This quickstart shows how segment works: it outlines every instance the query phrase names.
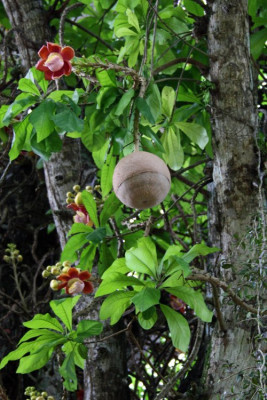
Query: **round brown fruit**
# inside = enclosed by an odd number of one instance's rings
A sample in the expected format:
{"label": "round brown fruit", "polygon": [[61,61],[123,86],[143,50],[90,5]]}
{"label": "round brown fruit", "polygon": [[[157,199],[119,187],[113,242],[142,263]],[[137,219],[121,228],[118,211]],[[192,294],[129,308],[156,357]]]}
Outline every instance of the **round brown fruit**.
{"label": "round brown fruit", "polygon": [[122,203],[132,208],[141,209],[149,208],[157,205],[163,201],[170,190],[171,178],[168,168],[161,158],[155,155],[144,151],[138,151],[128,155],[120,160],[114,171],[113,180],[113,186],[115,194]]}

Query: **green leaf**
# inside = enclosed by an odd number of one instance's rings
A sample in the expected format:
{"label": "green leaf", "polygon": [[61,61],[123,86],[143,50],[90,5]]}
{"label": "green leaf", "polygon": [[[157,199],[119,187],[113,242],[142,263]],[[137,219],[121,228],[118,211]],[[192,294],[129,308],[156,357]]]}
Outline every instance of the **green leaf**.
{"label": "green leaf", "polygon": [[130,89],[125,93],[124,93],[119,102],[116,109],[115,114],[117,116],[118,116],[122,115],[126,107],[128,106],[135,94],[135,93],[134,89]]}
{"label": "green leaf", "polygon": [[50,306],[56,315],[60,318],[70,332],[72,329],[72,310],[80,298],[82,296],[78,295],[78,296],[65,298],[57,300],[53,300],[49,302]]}
{"label": "green leaf", "polygon": [[35,95],[40,96],[40,93],[38,89],[34,83],[29,79],[25,78],[23,78],[19,80],[18,88],[22,91],[25,92]]}
{"label": "green leaf", "polygon": [[82,200],[85,207],[88,213],[96,228],[100,227],[99,226],[96,203],[94,199],[92,194],[85,190],[82,193]]}
{"label": "green leaf", "polygon": [[204,300],[202,293],[193,289],[192,288],[183,286],[184,287],[182,287],[167,289],[166,290],[170,293],[174,295],[178,298],[182,300],[187,304],[188,304],[190,308],[194,310],[197,316],[205,322],[211,322],[213,314],[208,308],[205,303]]}
{"label": "green leaf", "polygon": [[188,263],[189,263],[195,258],[198,256],[205,256],[212,253],[219,251],[220,251],[220,249],[216,247],[209,247],[204,244],[196,244],[185,254],[181,257]]}
{"label": "green leaf", "polygon": [[128,9],[126,11],[126,16],[127,14],[129,24],[132,26],[136,29],[139,34],[140,32],[140,28],[137,16],[135,14],[132,10]]}
{"label": "green leaf", "polygon": [[143,312],[138,314],[138,321],[141,327],[146,330],[150,329],[153,327],[157,320],[157,315],[156,308],[153,306],[147,310]]}
{"label": "green leaf", "polygon": [[46,138],[54,131],[55,125],[53,121],[52,122],[52,117],[55,110],[56,106],[54,102],[48,99],[45,99],[39,106],[33,110],[29,117],[29,119],[31,123],[34,127],[37,133],[37,143],[38,143]]}
{"label": "green leaf", "polygon": [[140,112],[147,120],[149,122],[152,124],[154,124],[156,120],[155,119],[153,114],[152,113],[149,105],[145,99],[138,97],[136,100],[136,104],[137,108]]}
{"label": "green leaf", "polygon": [[44,74],[43,72],[38,70],[34,67],[32,67],[28,72],[26,76],[26,78],[31,79],[32,82],[36,81],[40,87],[43,91],[45,94],[47,91],[47,90],[49,82],[44,78]]}
{"label": "green leaf", "polygon": [[25,149],[26,142],[27,140],[27,136],[29,136],[32,130],[32,126],[29,122],[29,116],[27,116],[24,120],[14,125],[14,138],[12,144],[11,150],[9,152],[9,156],[11,161],[12,161],[17,158],[20,154],[21,150]]}
{"label": "green leaf", "polygon": [[109,218],[113,216],[120,207],[121,205],[121,203],[116,196],[114,192],[113,191],[105,201],[102,211],[100,215],[100,225],[104,225],[108,222]]}
{"label": "green leaf", "polygon": [[251,53],[254,59],[257,60],[260,56],[265,46],[267,34],[267,28],[263,29],[262,29],[252,34],[250,38],[250,43]]}
{"label": "green leaf", "polygon": [[107,277],[111,277],[115,271],[115,273],[117,272],[123,274],[125,274],[131,271],[126,265],[126,261],[125,258],[117,258],[112,264],[103,274],[102,277],[102,279],[107,279]]}
{"label": "green leaf", "polygon": [[128,250],[125,255],[126,263],[127,267],[134,271],[147,274],[156,277],[158,264],[157,261],[157,257],[156,248],[154,244],[149,237],[144,237],[139,239],[137,243],[137,247],[134,247]]}
{"label": "green leaf", "polygon": [[170,332],[173,345],[175,347],[181,351],[186,352],[188,348],[190,340],[190,329],[187,320],[179,313],[175,311],[168,306],[161,304],[160,303],[160,307],[167,321]]}
{"label": "green leaf", "polygon": [[97,244],[101,242],[106,236],[106,228],[102,227],[98,228],[97,228],[90,233],[86,236],[87,240],[93,242],[91,243]]}
{"label": "green leaf", "polygon": [[68,233],[68,236],[78,233],[90,233],[94,231],[93,228],[86,225],[82,223],[74,223]]}
{"label": "green leaf", "polygon": [[84,121],[83,120],[78,118],[76,114],[71,110],[69,109],[57,114],[51,118],[54,122],[57,127],[64,131],[71,132],[75,131],[82,132],[83,130],[84,125]]}
{"label": "green leaf", "polygon": [[2,121],[2,123],[6,126],[8,126],[13,118],[29,107],[34,104],[39,100],[38,97],[32,95],[27,93],[21,93],[21,94],[17,96],[14,102],[9,106],[5,115]]}
{"label": "green leaf", "polygon": [[125,276],[124,274],[117,272],[113,272],[113,273],[108,275],[108,278],[104,279],[100,285],[95,295],[95,297],[103,296],[104,295],[109,294],[119,289],[126,288],[124,287],[131,286],[144,286],[144,283],[138,279],[134,277],[129,276]]}
{"label": "green leaf", "polygon": [[148,105],[150,108],[152,114],[155,121],[157,121],[158,117],[162,114],[161,105],[161,97],[160,92],[157,85],[155,84],[151,84],[148,89],[147,93],[148,95],[146,99],[146,101]]}
{"label": "green leaf", "polygon": [[200,5],[195,2],[191,0],[184,0],[184,6],[188,12],[199,17],[205,16],[204,15],[204,10]]}
{"label": "green leaf", "polygon": [[101,170],[101,177],[100,181],[102,193],[103,198],[104,197],[108,195],[112,188],[112,178],[116,163],[116,157],[113,156],[113,148],[111,148],[109,153],[108,153],[106,161]]}
{"label": "green leaf", "polygon": [[184,154],[180,141],[180,136],[179,131],[174,131],[173,127],[169,127],[164,133],[161,139],[165,152],[163,155],[164,159],[171,169],[175,171],[179,170],[182,166],[184,161]]}
{"label": "green leaf", "polygon": [[102,332],[103,328],[103,324],[97,321],[91,320],[82,320],[78,323],[77,328],[77,341],[83,342],[86,338],[93,336],[98,335]]}
{"label": "green leaf", "polygon": [[162,96],[162,113],[168,117],[169,118],[171,117],[173,108],[175,103],[175,99],[176,95],[174,90],[172,87],[166,86],[165,86],[162,91],[161,98]]}
{"label": "green leaf", "polygon": [[207,144],[209,140],[208,135],[206,129],[202,126],[198,124],[186,122],[177,122],[176,121],[175,126],[180,129],[188,136],[191,141],[197,144],[203,150]]}
{"label": "green leaf", "polygon": [[126,27],[121,27],[116,30],[116,36],[119,38],[125,36],[137,36],[137,33]]}
{"label": "green leaf", "polygon": [[145,287],[132,298],[132,302],[133,302],[139,311],[143,312],[147,310],[154,305],[159,304],[160,297],[161,293],[159,289],[152,288],[148,287]]}
{"label": "green leaf", "polygon": [[60,375],[64,378],[64,382],[63,384],[65,388],[69,391],[75,391],[77,388],[77,378],[75,368],[74,355],[74,351],[71,351],[66,357],[64,361],[59,369]]}
{"label": "green leaf", "polygon": [[89,242],[85,233],[80,233],[73,235],[67,242],[61,254],[61,261],[70,260],[68,261],[72,262],[76,261],[78,257],[77,253],[78,249],[79,251],[85,244]]}
{"label": "green leaf", "polygon": [[79,267],[80,268],[84,270],[88,270],[91,271],[93,266],[93,263],[96,251],[97,246],[93,243],[91,243],[84,249],[82,251],[80,256]]}
{"label": "green leaf", "polygon": [[132,302],[131,300],[133,296],[134,296],[136,292],[134,291],[123,291],[119,290],[114,293],[113,293],[106,298],[103,303],[100,310],[100,318],[102,319],[106,319],[110,318],[110,324],[113,325],[118,322],[125,310],[129,307]]}
{"label": "green leaf", "polygon": [[29,373],[33,371],[37,370],[41,368],[48,362],[51,357],[54,350],[53,346],[52,348],[44,348],[40,351],[36,353],[32,354],[31,354],[20,359],[19,367],[17,368],[16,373],[28,374]]}
{"label": "green leaf", "polygon": [[8,105],[2,105],[0,109],[0,128],[2,128],[4,126],[6,125],[3,123],[3,119],[6,114],[9,107]]}
{"label": "green leaf", "polygon": [[59,333],[57,333],[48,329],[31,329],[23,335],[24,336],[20,339],[19,344],[35,337],[40,336],[46,336],[47,338],[51,338],[51,341],[57,339],[58,339],[63,336]]}
{"label": "green leaf", "polygon": [[57,319],[52,317],[51,315],[47,313],[48,314],[36,314],[32,320],[24,322],[23,324],[25,327],[33,329],[44,328],[52,329],[63,333],[64,331],[63,327],[61,325]]}
{"label": "green leaf", "polygon": [[103,87],[117,87],[115,71],[113,70],[96,70],[96,76],[102,88]]}
{"label": "green leaf", "polygon": [[12,361],[17,360],[21,358],[27,353],[28,353],[32,350],[33,344],[32,342],[23,342],[18,348],[13,351],[12,351],[2,359],[0,365],[0,369],[4,368],[9,361]]}

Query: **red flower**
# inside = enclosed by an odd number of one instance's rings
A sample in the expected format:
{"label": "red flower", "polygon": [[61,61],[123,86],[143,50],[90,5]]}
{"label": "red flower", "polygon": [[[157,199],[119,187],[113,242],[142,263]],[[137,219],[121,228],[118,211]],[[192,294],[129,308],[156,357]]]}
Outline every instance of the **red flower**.
{"label": "red flower", "polygon": [[76,203],[72,203],[67,206],[67,208],[73,209],[76,213],[76,214],[73,218],[75,223],[82,223],[86,225],[91,227],[93,226],[93,222],[90,219],[90,217],[86,209],[83,204],[77,205]]}
{"label": "red flower", "polygon": [[67,273],[63,273],[55,278],[63,283],[58,284],[58,290],[65,288],[67,294],[76,294],[81,293],[88,294],[93,292],[93,286],[92,284],[89,280],[91,276],[91,274],[87,271],[81,271],[78,269],[73,267],[72,266]]}
{"label": "red flower", "polygon": [[47,42],[47,46],[42,46],[38,53],[41,60],[38,61],[36,65],[36,69],[44,72],[46,80],[50,80],[59,78],[66,74],[66,76],[70,75],[72,68],[70,61],[75,55],[74,51],[72,47],[68,46],[62,48],[60,45],[49,42]]}

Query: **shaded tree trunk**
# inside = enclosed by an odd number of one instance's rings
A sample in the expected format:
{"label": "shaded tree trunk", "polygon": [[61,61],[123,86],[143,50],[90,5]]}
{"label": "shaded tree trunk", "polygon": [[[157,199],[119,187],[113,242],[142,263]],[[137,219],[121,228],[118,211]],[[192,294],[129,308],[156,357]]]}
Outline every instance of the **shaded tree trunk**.
{"label": "shaded tree trunk", "polygon": [[[89,347],[89,355],[84,372],[85,400],[122,400],[129,398],[128,393],[126,358],[126,343],[123,336],[113,336],[109,341],[92,343]],[[82,167],[79,141],[66,138],[63,142],[62,152],[54,154],[44,166],[45,177],[49,202],[51,207],[61,247],[65,245],[68,232],[72,222],[72,215],[65,207],[66,193],[72,190],[73,185],[78,184],[81,176]],[[38,58],[38,51],[52,36],[46,19],[46,15],[40,0],[3,0],[3,4],[15,34],[15,38],[21,61],[22,67],[24,72],[34,65]],[[89,297],[84,296],[79,303],[78,310],[83,312],[83,318],[98,319],[99,306]],[[103,334],[105,336],[115,333],[117,328],[110,328],[107,324]],[[92,307],[88,307],[88,303],[92,303]]]}
{"label": "shaded tree trunk", "polygon": [[[246,238],[256,219],[259,203],[258,149],[256,144],[257,124],[257,88],[250,55],[248,9],[247,0],[209,0],[210,14],[208,30],[208,42],[210,58],[210,80],[216,85],[211,95],[211,108],[214,158],[213,171],[213,182],[210,186],[211,196],[209,226],[211,244],[221,248],[220,258],[212,268],[212,273],[228,282],[235,291],[244,294],[242,288],[245,278],[241,271],[253,256],[250,244]],[[209,363],[206,367],[206,382],[211,399],[246,399],[250,385],[245,389],[245,376],[250,377],[256,366],[256,359],[253,355],[253,331],[256,323],[246,318],[246,313],[240,311],[227,300],[222,298],[222,314],[225,324],[224,330],[218,324],[212,334]],[[222,268],[223,262],[232,265],[227,269]],[[241,246],[242,241],[246,247]]]}

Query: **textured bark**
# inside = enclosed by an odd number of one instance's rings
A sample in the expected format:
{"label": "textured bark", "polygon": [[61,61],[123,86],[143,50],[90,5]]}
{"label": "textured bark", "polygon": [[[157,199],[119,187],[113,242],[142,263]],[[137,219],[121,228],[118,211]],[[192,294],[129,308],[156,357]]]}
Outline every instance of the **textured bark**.
{"label": "textured bark", "polygon": [[73,185],[78,184],[80,180],[81,168],[80,146],[78,140],[67,138],[63,142],[62,152],[58,153],[54,153],[49,161],[44,166],[45,177],[48,196],[54,219],[61,247],[63,249],[67,240],[67,234],[73,222],[72,217],[72,213],[66,209],[66,193],[72,190]]}
{"label": "textured bark", "polygon": [[[247,10],[247,0],[215,0],[209,2],[210,10],[210,16],[208,30],[208,42],[210,57],[210,80],[216,85],[211,97],[214,159],[213,170],[213,182],[210,186],[211,198],[209,210],[210,216],[209,220],[210,242],[221,249],[221,256],[217,265],[213,267],[213,273],[229,281],[236,291],[243,276],[239,273],[243,262],[249,259],[250,247],[241,250],[240,242],[248,232],[257,211],[259,202],[258,175],[258,157],[256,143],[257,116],[256,87],[250,56],[249,43],[249,24]],[[237,372],[254,368],[257,361],[252,356],[252,322],[245,321],[245,314],[232,305],[222,305],[222,313],[226,323],[227,331],[223,333],[217,325],[212,335],[209,365],[207,369],[206,381],[210,394],[209,399],[246,399],[242,381]],[[220,268],[222,262],[231,263],[234,267],[226,270]]]}
{"label": "textured bark", "polygon": [[38,58],[38,51],[44,43],[50,39],[50,33],[48,25],[45,18],[45,14],[41,0],[1,0],[4,6],[14,32],[16,43],[19,53],[24,71],[28,70]]}

